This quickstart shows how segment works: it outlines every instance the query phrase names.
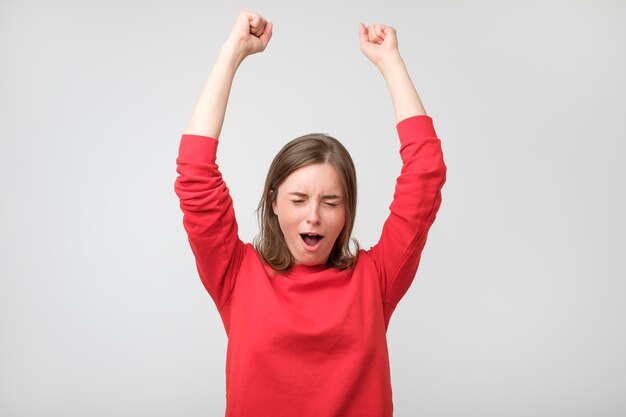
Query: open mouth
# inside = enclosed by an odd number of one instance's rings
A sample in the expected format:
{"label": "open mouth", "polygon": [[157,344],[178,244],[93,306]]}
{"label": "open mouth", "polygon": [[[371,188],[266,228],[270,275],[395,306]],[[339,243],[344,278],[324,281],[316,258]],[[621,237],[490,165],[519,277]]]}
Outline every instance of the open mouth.
{"label": "open mouth", "polygon": [[323,236],[314,233],[308,234],[310,233],[303,233],[305,234],[300,234],[303,240],[308,246],[313,247],[317,245],[323,237]]}

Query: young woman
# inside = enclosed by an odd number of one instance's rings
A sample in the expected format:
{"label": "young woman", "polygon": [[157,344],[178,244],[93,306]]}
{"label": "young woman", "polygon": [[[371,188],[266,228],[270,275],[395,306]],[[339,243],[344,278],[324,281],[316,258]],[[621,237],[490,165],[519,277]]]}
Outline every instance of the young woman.
{"label": "young woman", "polygon": [[392,394],[386,332],[393,311],[413,281],[427,237],[441,203],[441,190],[447,176],[440,142],[411,81],[398,50],[396,31],[387,25],[359,25],[361,51],[379,69],[389,87],[395,111],[403,166],[397,181],[394,198],[379,241],[368,250],[351,250],[350,242],[356,207],[356,177],[351,158],[341,143],[327,135],[313,134],[294,139],[278,153],[271,165],[259,207],[260,233],[253,245],[240,241],[230,195],[216,164],[216,150],[234,74],[246,56],[265,50],[272,35],[272,23],[255,13],[241,12],[199,97],[180,142],[175,188],[183,214],[183,221],[202,282],[218,308],[228,337],[226,364],[226,417],[387,417],[393,414]]}

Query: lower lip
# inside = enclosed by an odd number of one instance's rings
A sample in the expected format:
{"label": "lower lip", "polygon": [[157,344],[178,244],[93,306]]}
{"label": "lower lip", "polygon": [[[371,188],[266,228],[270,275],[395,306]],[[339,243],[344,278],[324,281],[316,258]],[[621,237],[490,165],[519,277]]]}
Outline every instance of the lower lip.
{"label": "lower lip", "polygon": [[303,239],[302,241],[304,248],[308,251],[313,252],[317,250],[321,245],[323,238],[319,240],[316,245],[312,246],[309,246]]}

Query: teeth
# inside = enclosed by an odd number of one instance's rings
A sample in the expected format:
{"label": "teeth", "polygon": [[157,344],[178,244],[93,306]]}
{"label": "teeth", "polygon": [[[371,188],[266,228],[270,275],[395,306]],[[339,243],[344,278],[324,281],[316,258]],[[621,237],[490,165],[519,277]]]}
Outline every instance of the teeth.
{"label": "teeth", "polygon": [[319,242],[323,239],[323,236],[313,233],[303,233],[302,232],[301,237],[305,243],[309,246],[314,247],[312,246],[317,246]]}

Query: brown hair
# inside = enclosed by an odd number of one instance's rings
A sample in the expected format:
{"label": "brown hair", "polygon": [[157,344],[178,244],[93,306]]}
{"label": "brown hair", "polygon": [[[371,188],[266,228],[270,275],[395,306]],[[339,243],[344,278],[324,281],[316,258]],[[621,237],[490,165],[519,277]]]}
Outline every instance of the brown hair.
{"label": "brown hair", "polygon": [[350,240],[355,244],[357,254],[359,250],[359,243],[351,235],[355,220],[357,195],[356,172],[353,162],[346,148],[336,139],[328,135],[320,133],[313,133],[293,139],[289,142],[278,152],[270,166],[266,179],[262,196],[257,211],[260,231],[254,240],[254,246],[264,261],[271,265],[275,270],[284,271],[290,269],[295,261],[286,243],[277,218],[273,213],[272,205],[276,199],[278,188],[289,175],[298,169],[308,165],[320,163],[330,163],[337,170],[345,200],[345,225],[336,240],[326,265],[343,269],[351,267],[356,263],[357,255],[352,253],[350,247]]}

